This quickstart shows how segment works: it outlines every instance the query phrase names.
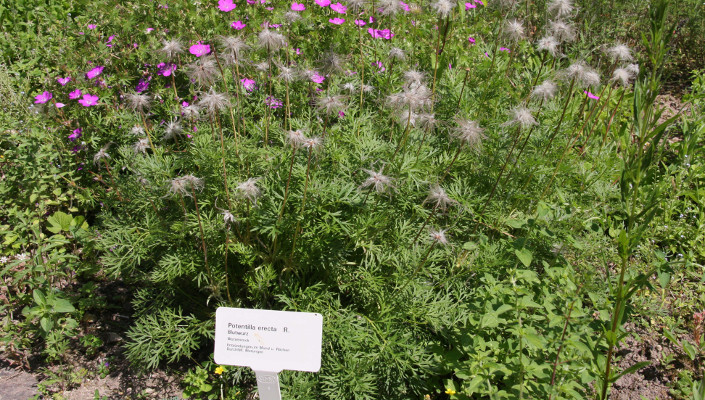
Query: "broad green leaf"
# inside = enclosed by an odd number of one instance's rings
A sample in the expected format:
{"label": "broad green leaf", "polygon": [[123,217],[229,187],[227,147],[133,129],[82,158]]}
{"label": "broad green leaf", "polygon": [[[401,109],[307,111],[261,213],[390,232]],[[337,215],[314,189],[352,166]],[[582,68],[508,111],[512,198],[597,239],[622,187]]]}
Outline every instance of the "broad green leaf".
{"label": "broad green leaf", "polygon": [[521,261],[524,266],[529,267],[532,261],[533,257],[531,251],[525,248],[523,248],[519,250],[515,250],[515,254],[520,261]]}
{"label": "broad green leaf", "polygon": [[58,313],[71,313],[76,311],[75,309],[69,301],[65,299],[56,299],[54,302],[53,307],[54,311]]}

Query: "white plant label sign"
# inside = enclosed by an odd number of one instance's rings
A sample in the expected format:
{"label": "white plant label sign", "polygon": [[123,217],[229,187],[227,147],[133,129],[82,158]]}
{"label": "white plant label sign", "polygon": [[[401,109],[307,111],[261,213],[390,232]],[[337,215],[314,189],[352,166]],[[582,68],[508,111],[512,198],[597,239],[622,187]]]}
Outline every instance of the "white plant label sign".
{"label": "white plant label sign", "polygon": [[277,373],[285,369],[299,371],[316,372],[320,370],[321,362],[322,332],[322,314],[312,313],[218,307],[216,312],[214,361],[218,364],[250,367],[256,372],[260,400],[277,400],[281,398]]}

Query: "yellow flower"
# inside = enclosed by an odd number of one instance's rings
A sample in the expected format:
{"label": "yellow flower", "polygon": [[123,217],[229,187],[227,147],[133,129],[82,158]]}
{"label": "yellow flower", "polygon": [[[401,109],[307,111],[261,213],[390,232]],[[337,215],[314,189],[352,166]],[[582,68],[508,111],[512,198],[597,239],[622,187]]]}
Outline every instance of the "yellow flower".
{"label": "yellow flower", "polygon": [[225,371],[223,367],[219,366],[215,369],[215,374],[220,375]]}
{"label": "yellow flower", "polygon": [[446,394],[451,395],[451,396],[456,394],[456,391],[452,389],[447,389],[445,392]]}
{"label": "yellow flower", "polygon": [[425,394],[427,395],[424,395],[424,400],[431,400],[431,398],[429,394]]}

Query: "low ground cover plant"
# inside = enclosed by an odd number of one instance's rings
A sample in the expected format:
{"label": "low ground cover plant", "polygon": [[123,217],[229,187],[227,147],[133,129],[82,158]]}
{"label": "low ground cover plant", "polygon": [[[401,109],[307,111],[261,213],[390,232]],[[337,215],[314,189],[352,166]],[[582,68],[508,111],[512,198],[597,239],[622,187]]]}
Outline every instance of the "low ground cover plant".
{"label": "low ground cover plant", "polygon": [[[323,366],[319,374],[282,373],[282,386],[287,398],[365,399],[478,398],[608,398],[615,381],[652,363],[618,364],[628,322],[661,321],[652,328],[683,349],[691,386],[679,387],[685,397],[702,390],[702,250],[702,98],[705,91],[702,74],[697,72],[684,107],[666,110],[659,104],[676,26],[667,1],[654,1],[640,9],[640,35],[623,33],[595,46],[588,27],[595,10],[567,0],[537,1],[403,2],[394,0],[278,2],[221,0],[217,2],[59,2],[47,7],[0,8],[4,21],[22,41],[5,39],[0,87],[9,104],[3,112],[2,213],[3,338],[10,360],[29,366],[32,353],[58,363],[72,343],[95,355],[104,343],[80,326],[111,306],[93,289],[113,283],[128,286],[131,318],[125,334],[124,357],[143,371],[187,362],[192,368],[183,379],[185,394],[195,398],[244,398],[255,379],[247,370],[212,364],[214,312],[220,306],[318,312],[324,315]],[[666,292],[687,291],[684,308],[667,310]]]}

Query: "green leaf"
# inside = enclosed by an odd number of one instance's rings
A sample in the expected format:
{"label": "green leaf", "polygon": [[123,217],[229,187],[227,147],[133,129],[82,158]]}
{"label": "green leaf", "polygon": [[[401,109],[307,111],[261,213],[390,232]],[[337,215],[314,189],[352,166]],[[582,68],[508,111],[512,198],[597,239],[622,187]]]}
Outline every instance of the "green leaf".
{"label": "green leaf", "polygon": [[53,323],[50,319],[46,317],[42,317],[40,320],[40,325],[42,329],[45,333],[49,333],[53,327]]}
{"label": "green leaf", "polygon": [[641,369],[646,366],[650,365],[652,363],[649,361],[644,361],[635,364],[624,370],[615,376],[609,379],[613,382],[625,375],[627,375],[637,371]]}
{"label": "green leaf", "polygon": [[37,289],[36,288],[33,292],[33,297],[35,301],[38,305],[42,306],[46,304],[46,298],[44,294],[41,290]]}
{"label": "green leaf", "polygon": [[76,311],[72,304],[67,300],[65,299],[56,299],[53,304],[53,310],[58,313],[71,313]]}
{"label": "green leaf", "polygon": [[519,250],[515,250],[515,254],[520,261],[521,261],[524,266],[529,267],[532,261],[533,257],[532,252],[525,248],[523,248]]}
{"label": "green leaf", "polygon": [[58,233],[63,230],[67,231],[70,229],[73,218],[71,215],[58,211],[51,216],[47,220],[52,226],[47,228],[50,232],[54,233]]}
{"label": "green leaf", "polygon": [[663,335],[668,339],[674,344],[677,346],[680,346],[680,343],[675,336],[670,330],[666,329],[663,330]]}
{"label": "green leaf", "polygon": [[682,345],[683,349],[691,360],[695,360],[697,355],[697,352],[693,345],[688,341],[683,341]]}

